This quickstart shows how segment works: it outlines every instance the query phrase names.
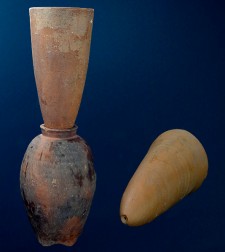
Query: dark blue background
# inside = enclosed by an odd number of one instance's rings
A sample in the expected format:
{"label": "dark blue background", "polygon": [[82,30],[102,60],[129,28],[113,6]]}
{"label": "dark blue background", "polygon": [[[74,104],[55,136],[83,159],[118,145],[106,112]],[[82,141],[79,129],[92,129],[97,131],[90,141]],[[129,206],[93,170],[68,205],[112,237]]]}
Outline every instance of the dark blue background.
{"label": "dark blue background", "polygon": [[[64,0],[47,1],[39,0],[1,0],[0,7],[0,105],[1,131],[0,208],[0,252],[22,251],[27,252],[58,251],[89,252],[135,251],[148,252],[174,251],[197,252],[225,251],[225,169],[224,165],[225,151],[225,27],[225,6],[223,1],[207,1],[187,0],[183,1],[143,0],[116,0],[112,1]],[[40,133],[39,125],[43,122],[40,112],[33,73],[30,40],[28,8],[33,6],[66,6],[93,7],[95,11],[94,25],[88,74],[82,102],[77,122],[79,128],[78,132],[89,144],[93,150],[97,175],[97,187],[91,211],[83,233],[75,246],[71,248],[56,246],[45,248],[38,244],[25,213],[19,190],[19,177],[20,165],[27,146],[32,139]],[[196,192],[148,225],[136,228],[131,228],[121,224],[119,216],[120,199],[127,183],[155,138],[164,131],[173,128],[182,128],[188,130],[198,137],[207,151],[209,160],[209,174],[203,186]]]}

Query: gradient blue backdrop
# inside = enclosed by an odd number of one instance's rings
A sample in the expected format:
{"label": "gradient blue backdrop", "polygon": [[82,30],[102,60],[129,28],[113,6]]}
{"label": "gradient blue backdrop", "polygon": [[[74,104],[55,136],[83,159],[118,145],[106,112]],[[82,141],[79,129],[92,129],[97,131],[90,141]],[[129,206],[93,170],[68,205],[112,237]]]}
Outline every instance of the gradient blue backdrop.
{"label": "gradient blue backdrop", "polygon": [[[198,252],[225,251],[225,169],[224,165],[225,151],[225,88],[225,1],[208,1],[186,0],[182,1],[152,0],[116,0],[112,1],[100,0],[93,1],[83,0],[45,0],[1,0],[0,7],[0,110],[1,126],[0,173],[0,252],[18,251],[29,252],[55,251],[78,252],[110,252],[121,251],[162,252],[166,251],[179,252]],[[97,188],[90,214],[83,233],[74,247],[56,246],[45,248],[38,244],[25,213],[19,190],[19,177],[20,165],[27,146],[32,139],[40,133],[39,125],[43,122],[40,112],[33,73],[30,40],[28,8],[35,6],[65,6],[94,7],[95,13],[90,59],[86,84],[82,102],[77,120],[78,132],[89,144],[93,151],[97,176]],[[146,226],[135,228],[127,227],[121,224],[119,216],[120,199],[127,183],[155,138],[164,131],[173,128],[182,128],[188,130],[197,136],[205,147],[209,158],[209,175],[201,189]]]}

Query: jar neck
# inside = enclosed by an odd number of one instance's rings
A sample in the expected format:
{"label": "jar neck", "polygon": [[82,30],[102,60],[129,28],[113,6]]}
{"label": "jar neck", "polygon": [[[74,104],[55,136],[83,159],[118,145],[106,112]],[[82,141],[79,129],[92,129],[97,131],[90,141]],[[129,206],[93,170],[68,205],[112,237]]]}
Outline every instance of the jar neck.
{"label": "jar neck", "polygon": [[42,125],[40,125],[41,130],[42,134],[42,135],[53,138],[66,139],[74,138],[76,136],[77,128],[79,128],[75,125],[73,128],[67,129],[53,129],[45,127],[43,123]]}

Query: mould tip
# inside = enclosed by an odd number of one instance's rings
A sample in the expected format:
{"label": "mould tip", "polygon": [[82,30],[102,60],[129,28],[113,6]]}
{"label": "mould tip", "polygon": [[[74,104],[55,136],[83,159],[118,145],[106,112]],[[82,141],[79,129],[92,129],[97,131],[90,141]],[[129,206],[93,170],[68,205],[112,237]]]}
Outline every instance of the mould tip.
{"label": "mould tip", "polygon": [[126,215],[121,215],[121,222],[126,225],[128,221],[128,219]]}

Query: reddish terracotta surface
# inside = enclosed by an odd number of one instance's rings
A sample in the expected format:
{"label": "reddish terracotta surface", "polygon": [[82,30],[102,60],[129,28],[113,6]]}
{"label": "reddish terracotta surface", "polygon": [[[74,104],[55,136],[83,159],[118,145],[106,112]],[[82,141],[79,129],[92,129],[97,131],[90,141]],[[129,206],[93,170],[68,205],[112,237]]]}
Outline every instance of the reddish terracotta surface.
{"label": "reddish terracotta surface", "polygon": [[32,46],[33,62],[36,82],[40,104],[45,126],[49,128],[60,129],[73,128],[79,108],[81,100],[85,82],[88,65],[91,39],[94,10],[82,8],[40,8],[30,8],[30,18]]}
{"label": "reddish terracotta surface", "polygon": [[39,241],[42,245],[47,246],[54,244],[63,244],[71,247],[76,241],[81,232],[88,215],[95,189],[96,177],[93,165],[92,155],[90,149],[82,138],[76,135],[76,127],[69,130],[52,130],[42,126],[42,134],[33,139],[28,147],[23,160],[21,168],[20,180],[21,184],[21,191],[30,221],[38,237]]}
{"label": "reddish terracotta surface", "polygon": [[41,244],[47,246],[54,244],[63,244],[69,246],[73,245],[82,231],[84,225],[88,215],[95,189],[96,179],[91,152],[83,139],[76,135],[76,130],[73,126],[78,112],[83,92],[88,64],[91,36],[94,10],[90,9],[72,8],[44,8],[30,8],[30,15],[32,47],[34,69],[40,105],[44,121],[42,127],[42,134],[33,139],[26,152],[22,164],[20,178],[21,191],[29,218]]}

